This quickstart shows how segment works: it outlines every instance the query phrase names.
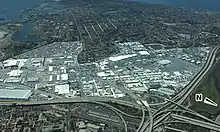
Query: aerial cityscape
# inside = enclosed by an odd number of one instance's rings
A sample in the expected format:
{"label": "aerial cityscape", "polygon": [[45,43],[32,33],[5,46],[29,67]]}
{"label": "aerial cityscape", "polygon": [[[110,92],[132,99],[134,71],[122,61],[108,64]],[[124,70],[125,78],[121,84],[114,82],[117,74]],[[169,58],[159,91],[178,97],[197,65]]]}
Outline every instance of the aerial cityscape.
{"label": "aerial cityscape", "polygon": [[163,5],[147,4],[131,1],[111,0],[46,0],[42,4],[29,8],[23,9],[20,13],[20,20],[8,21],[6,17],[0,16],[0,93],[0,131],[5,132],[216,132],[220,131],[220,92],[219,61],[220,53],[219,49],[220,35],[220,12],[209,11],[200,9],[167,6]]}

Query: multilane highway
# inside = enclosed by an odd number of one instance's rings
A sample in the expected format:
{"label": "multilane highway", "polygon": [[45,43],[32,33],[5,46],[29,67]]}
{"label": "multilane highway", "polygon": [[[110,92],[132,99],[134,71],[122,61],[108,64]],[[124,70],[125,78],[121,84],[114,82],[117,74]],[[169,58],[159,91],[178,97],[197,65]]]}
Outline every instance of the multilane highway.
{"label": "multilane highway", "polygon": [[[172,99],[173,102],[177,102],[175,104],[173,103],[166,103],[168,104],[162,107],[157,111],[156,111],[153,116],[155,120],[156,116],[159,116],[159,112],[168,110],[169,109],[177,109],[192,93],[197,87],[199,83],[204,77],[212,67],[215,62],[216,55],[220,47],[220,45],[218,45],[211,51],[209,56],[205,64],[200,71],[196,74],[191,82],[187,85],[186,86],[181,92]],[[159,123],[164,119],[172,113],[170,112],[169,111],[167,115],[166,113],[164,117],[163,113],[162,116],[154,121],[158,123],[155,124],[154,122],[154,125],[158,125],[156,124]],[[144,125],[144,129],[143,129],[139,132],[142,132],[147,129],[148,123]],[[205,119],[207,119],[207,118],[197,113],[197,115]],[[188,121],[193,124],[194,122],[192,121]],[[200,123],[202,123],[201,121]]]}
{"label": "multilane highway", "polygon": [[[187,84],[185,88],[171,100],[163,106],[158,110],[152,114],[151,115],[150,105],[145,101],[139,99],[138,97],[127,91],[125,92],[129,95],[134,98],[136,102],[130,102],[122,100],[112,98],[94,97],[87,97],[68,99],[60,98],[55,100],[47,101],[40,101],[18,102],[4,102],[0,104],[1,105],[6,105],[27,106],[47,105],[60,104],[81,103],[96,103],[100,102],[109,103],[115,103],[117,104],[135,108],[137,109],[141,109],[143,113],[142,120],[136,132],[146,132],[146,131],[150,132],[154,130],[152,129],[157,127],[155,126],[160,126],[161,122],[162,122],[170,115],[181,121],[184,121],[179,119],[182,117],[177,115],[177,116],[172,114],[172,112],[176,110],[177,110],[181,111],[178,109],[182,104],[192,93],[197,87],[199,83],[212,67],[215,62],[216,55],[220,47],[220,46],[216,46],[210,53],[206,62],[200,71],[197,73],[189,84]],[[185,118],[185,122],[197,125],[200,123],[202,123],[204,128],[204,125],[209,125],[205,128],[207,128],[213,129],[213,127],[219,126],[216,124],[202,115],[201,115],[186,108],[184,112],[191,112],[191,114],[195,114],[196,116],[208,121],[216,125],[216,126],[211,126],[208,122],[207,124],[201,121],[189,119],[190,118]],[[127,129],[126,122],[122,119],[120,114],[122,113],[122,114],[126,115],[126,113],[122,112],[111,107],[111,108],[114,112],[118,114],[122,121],[125,125],[125,132]],[[145,123],[145,111],[149,112],[148,120]],[[41,91],[37,91],[35,92],[39,92]],[[196,122],[197,124],[194,123]],[[168,128],[171,129],[173,128]]]}
{"label": "multilane highway", "polygon": [[187,85],[184,91],[177,95],[179,97],[175,100],[181,99],[176,103],[181,104],[192,94],[192,93],[197,87],[198,85],[204,77],[212,67],[215,61],[216,55],[220,47],[220,46],[218,46],[214,48],[210,54],[207,61],[205,65],[197,75],[189,84],[190,85]]}

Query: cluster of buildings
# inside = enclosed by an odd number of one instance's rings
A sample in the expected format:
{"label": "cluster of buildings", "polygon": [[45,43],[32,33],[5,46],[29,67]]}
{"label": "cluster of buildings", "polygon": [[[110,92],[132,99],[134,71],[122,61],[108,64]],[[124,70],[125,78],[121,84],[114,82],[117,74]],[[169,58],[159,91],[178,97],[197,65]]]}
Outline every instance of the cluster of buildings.
{"label": "cluster of buildings", "polygon": [[[46,132],[54,130],[59,131],[61,132],[65,130],[64,123],[64,116],[59,113],[55,111],[43,109],[41,109],[42,111],[36,110],[40,108],[26,107],[14,107],[9,109],[2,107],[0,109],[1,113],[0,120],[1,118],[0,129],[3,131],[27,131],[25,132],[39,131]],[[49,107],[45,106],[47,107],[43,106],[48,109]]]}
{"label": "cluster of buildings", "polygon": [[[21,93],[26,94],[23,99],[27,99],[27,95],[30,97],[32,92],[30,90],[40,90],[51,94],[69,98],[73,97],[90,96],[97,96],[106,97],[121,98],[125,96],[123,89],[130,90],[136,93],[141,93],[145,92],[170,97],[183,88],[190,80],[192,76],[199,68],[204,61],[211,48],[179,49],[181,48],[173,49],[164,49],[163,44],[151,44],[147,47],[144,47],[140,42],[123,42],[125,43],[115,42],[119,48],[121,53],[95,62],[82,64],[78,64],[77,59],[77,52],[72,49],[67,49],[74,52],[66,55],[65,52],[49,56],[50,52],[45,57],[41,57],[41,51],[33,51],[34,55],[22,57],[18,58],[10,59],[1,62],[0,83],[6,85],[10,85],[9,89],[16,90],[28,90]],[[39,94],[40,98],[52,99],[42,93]],[[53,53],[59,53],[54,48]],[[77,49],[75,45],[75,50],[79,50],[80,44]],[[8,91],[7,86],[3,90]],[[18,95],[18,99],[22,98]],[[49,47],[53,47],[51,44]],[[51,49],[45,48],[45,49],[49,50]],[[11,95],[7,95],[11,98]]]}
{"label": "cluster of buildings", "polygon": [[[105,85],[104,88],[109,88],[109,86],[112,90],[116,86],[113,82],[121,81],[124,85],[127,90],[130,90],[136,93],[142,93],[144,92],[163,95],[167,95],[169,97],[173,95],[186,85],[188,81],[183,79],[185,78],[183,77],[187,78],[187,76],[191,76],[193,74],[187,73],[183,73],[186,75],[184,75],[177,71],[172,73],[164,72],[159,69],[154,69],[152,70],[148,69],[142,70],[135,67],[131,68],[127,67],[129,68],[119,69],[114,71],[110,70],[102,71],[103,72],[98,72],[97,75],[103,80],[110,83],[110,84]],[[118,95],[114,93],[114,90],[109,91],[114,95]],[[123,94],[118,93],[122,96]]]}
{"label": "cluster of buildings", "polygon": [[[14,131],[21,131],[30,132],[34,131],[49,132],[64,132],[68,131],[81,132],[103,132],[107,130],[112,129],[112,126],[107,126],[106,116],[113,118],[115,116],[113,112],[102,114],[108,110],[102,108],[98,105],[92,103],[84,104],[77,103],[73,104],[52,105],[34,106],[25,106],[27,107],[17,106],[12,107],[4,106],[0,106],[0,130],[9,132]],[[94,118],[100,116],[101,120],[94,121]],[[115,119],[117,121],[120,125],[120,121]],[[94,112],[97,110],[102,112]],[[112,125],[110,121],[108,125]],[[83,108],[79,108],[78,106],[79,105]],[[78,117],[85,117],[81,119]],[[113,127],[118,127],[117,125]]]}
{"label": "cluster of buildings", "polygon": [[[138,42],[125,42],[123,43],[118,43],[119,48],[121,53],[98,62],[93,63],[97,68],[97,76],[103,81],[105,85],[100,88],[110,88],[113,89],[116,87],[120,90],[116,84],[119,81],[123,83],[125,88],[132,91],[136,93],[141,93],[145,92],[154,94],[158,95],[162,95],[170,98],[183,88],[190,80],[195,73],[199,70],[199,66],[204,62],[211,48],[208,47],[185,49],[178,48],[174,49],[164,49],[163,44],[151,44],[146,48]],[[179,64],[177,63],[183,64],[185,68],[181,69],[174,65]],[[110,90],[109,90],[111,94],[115,95],[114,90]],[[152,49],[156,46],[157,49]]]}
{"label": "cluster of buildings", "polygon": [[[14,87],[18,87],[18,84],[28,86],[23,89],[23,90],[28,87],[32,90],[36,89],[35,90],[43,88],[47,88],[47,90],[51,90],[59,95],[66,94],[70,93],[70,86],[68,83],[69,77],[69,73],[68,75],[67,70],[68,64],[73,63],[72,59],[72,55],[71,58],[67,56],[66,58],[64,57],[59,57],[51,59],[52,58],[41,58],[19,59],[10,59],[2,62],[1,73],[1,78],[0,83],[7,85],[14,85]],[[57,62],[59,63],[53,63],[53,61]],[[21,89],[15,89],[18,91]],[[59,64],[64,64],[62,65]]]}
{"label": "cluster of buildings", "polygon": [[[1,113],[5,113],[5,115],[1,114],[0,120],[1,118],[0,129],[3,131],[24,131],[28,132],[37,131],[46,132],[55,131],[64,132],[69,129],[73,130],[77,130],[77,132],[90,132],[88,131],[95,132],[103,132],[106,126],[106,125],[102,123],[98,124],[93,124],[93,122],[85,121],[79,121],[75,119],[75,120],[70,119],[66,121],[65,119],[67,115],[68,115],[66,110],[66,112],[60,110],[54,109],[49,106],[46,106],[47,110],[45,108],[33,107],[24,107],[26,108],[19,107],[15,107],[10,110],[5,108],[0,108]],[[69,125],[67,125],[67,122],[69,122]],[[7,117],[9,116],[10,118]]]}
{"label": "cluster of buildings", "polygon": [[99,123],[101,124],[97,125],[87,122],[81,121],[77,121],[75,125],[76,129],[78,129],[78,132],[104,132],[104,130],[105,124]]}

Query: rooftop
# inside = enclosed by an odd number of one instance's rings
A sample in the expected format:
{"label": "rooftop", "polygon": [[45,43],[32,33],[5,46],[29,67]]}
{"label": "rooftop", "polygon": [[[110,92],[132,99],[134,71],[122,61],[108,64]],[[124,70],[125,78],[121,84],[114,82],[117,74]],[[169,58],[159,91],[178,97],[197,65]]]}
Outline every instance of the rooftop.
{"label": "rooftop", "polygon": [[165,65],[170,64],[172,62],[169,60],[161,60],[157,62],[160,63],[158,64]]}
{"label": "rooftop", "polygon": [[32,93],[31,90],[27,90],[13,89],[14,90],[10,89],[0,89],[0,98],[3,99],[17,99],[26,100],[30,97]]}
{"label": "rooftop", "polygon": [[13,70],[7,73],[10,77],[16,77],[21,75],[23,71],[21,70]]}
{"label": "rooftop", "polygon": [[111,61],[117,61],[128,58],[136,56],[138,54],[132,54],[128,55],[123,55],[111,57],[109,57],[110,62]]}
{"label": "rooftop", "polygon": [[65,85],[56,85],[55,88],[55,92],[58,92],[58,94],[65,94],[70,93],[69,86],[68,84],[63,84]]}
{"label": "rooftop", "polygon": [[15,66],[19,63],[18,62],[17,60],[9,59],[10,60],[5,60],[3,63],[5,68],[6,67]]}
{"label": "rooftop", "polygon": [[139,51],[139,54],[142,55],[150,55],[149,52],[145,51]]}

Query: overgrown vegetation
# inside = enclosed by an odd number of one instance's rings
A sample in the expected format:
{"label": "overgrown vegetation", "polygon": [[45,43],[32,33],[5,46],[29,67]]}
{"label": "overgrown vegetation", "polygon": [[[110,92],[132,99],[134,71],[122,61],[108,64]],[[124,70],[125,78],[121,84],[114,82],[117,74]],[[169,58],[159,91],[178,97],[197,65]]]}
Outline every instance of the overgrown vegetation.
{"label": "overgrown vegetation", "polygon": [[210,33],[211,33],[215,34],[220,35],[220,27],[218,26],[214,26],[210,29]]}
{"label": "overgrown vegetation", "polygon": [[194,93],[193,95],[195,95],[197,93],[202,93],[204,98],[207,97],[216,102],[218,105],[217,107],[205,104],[201,102],[202,103],[195,102],[194,100],[194,96],[191,97],[192,106],[191,108],[196,111],[201,112],[210,113],[208,114],[217,115],[220,111],[220,62],[219,60],[210,71],[200,83],[197,89]]}

